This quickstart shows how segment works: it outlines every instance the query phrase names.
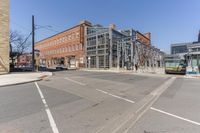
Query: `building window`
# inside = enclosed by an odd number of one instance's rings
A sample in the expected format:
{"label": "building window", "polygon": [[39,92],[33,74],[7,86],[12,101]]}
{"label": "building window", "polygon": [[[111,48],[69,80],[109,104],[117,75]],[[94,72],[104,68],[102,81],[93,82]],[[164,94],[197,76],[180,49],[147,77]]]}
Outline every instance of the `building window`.
{"label": "building window", "polygon": [[79,32],[76,33],[76,38],[78,39],[80,36]]}
{"label": "building window", "polygon": [[68,39],[68,35],[66,35],[66,42]]}
{"label": "building window", "polygon": [[75,49],[73,44],[72,47],[72,51],[76,50]]}
{"label": "building window", "polygon": [[72,37],[73,40],[75,38],[75,34],[73,32]]}
{"label": "building window", "polygon": [[70,34],[68,39],[71,40],[71,36]]}
{"label": "building window", "polygon": [[79,46],[80,45],[76,44],[76,51],[80,50],[79,49]]}
{"label": "building window", "polygon": [[72,50],[72,46],[70,44],[69,48],[69,52],[73,51]]}
{"label": "building window", "polygon": [[82,50],[82,44],[79,44],[79,49]]}
{"label": "building window", "polygon": [[74,38],[73,33],[71,36],[72,41]]}

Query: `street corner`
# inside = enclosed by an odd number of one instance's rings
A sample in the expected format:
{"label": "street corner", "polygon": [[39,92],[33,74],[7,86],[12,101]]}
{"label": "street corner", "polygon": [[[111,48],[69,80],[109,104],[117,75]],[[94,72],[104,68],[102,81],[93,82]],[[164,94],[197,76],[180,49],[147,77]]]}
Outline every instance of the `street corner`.
{"label": "street corner", "polygon": [[33,82],[42,80],[53,75],[52,72],[36,72],[32,73],[13,73],[2,75],[0,77],[0,87],[8,86],[13,85],[23,84]]}
{"label": "street corner", "polygon": [[51,72],[41,72],[39,77],[38,78],[38,79],[43,80],[46,78],[53,76],[53,73]]}

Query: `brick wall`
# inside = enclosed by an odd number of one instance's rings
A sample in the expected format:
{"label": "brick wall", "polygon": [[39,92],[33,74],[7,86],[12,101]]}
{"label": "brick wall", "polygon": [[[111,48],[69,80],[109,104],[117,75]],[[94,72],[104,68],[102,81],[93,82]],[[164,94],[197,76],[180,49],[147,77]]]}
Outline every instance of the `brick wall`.
{"label": "brick wall", "polygon": [[0,3],[0,73],[7,72],[9,72],[9,0],[1,0]]}
{"label": "brick wall", "polygon": [[78,25],[71,28],[55,35],[45,39],[41,41],[36,43],[35,48],[36,49],[40,51],[40,58],[41,60],[45,60],[45,65],[46,63],[47,67],[50,67],[54,65],[56,59],[61,58],[59,59],[63,58],[64,60],[64,64],[69,67],[70,59],[71,58],[73,57],[76,63],[76,67],[83,67],[84,65],[84,61],[82,61],[84,58],[84,26],[88,24],[83,22]]}
{"label": "brick wall", "polygon": [[136,35],[137,40],[141,42],[142,43],[146,44],[147,45],[151,45],[151,33],[147,32],[149,33],[145,33],[143,34],[139,32],[137,32]]}

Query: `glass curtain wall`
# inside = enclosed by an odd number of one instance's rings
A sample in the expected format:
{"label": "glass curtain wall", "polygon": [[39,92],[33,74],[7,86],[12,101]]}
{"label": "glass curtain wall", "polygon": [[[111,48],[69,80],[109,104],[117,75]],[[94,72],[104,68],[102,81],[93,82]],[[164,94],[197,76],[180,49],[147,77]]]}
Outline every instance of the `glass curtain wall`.
{"label": "glass curtain wall", "polygon": [[87,44],[86,49],[87,53],[86,57],[87,61],[87,66],[90,66],[90,68],[108,68],[109,66],[108,62],[108,58],[109,44],[110,46],[109,39],[109,30],[108,28],[98,27],[91,27],[87,28]]}

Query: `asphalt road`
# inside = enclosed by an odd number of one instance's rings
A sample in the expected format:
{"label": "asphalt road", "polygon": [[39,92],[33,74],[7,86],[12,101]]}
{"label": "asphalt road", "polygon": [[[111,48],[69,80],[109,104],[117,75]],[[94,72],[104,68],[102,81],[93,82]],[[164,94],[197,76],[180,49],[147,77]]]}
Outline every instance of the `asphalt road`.
{"label": "asphalt road", "polygon": [[[171,78],[167,76],[145,76],[116,73],[96,72],[74,71],[62,71],[60,72],[55,72],[53,76],[37,83],[31,83],[13,86],[1,87],[0,90],[0,133],[94,133],[121,132],[120,129],[126,127],[127,123],[130,125],[126,128],[128,133],[160,133],[164,132],[177,133],[189,133],[199,133],[200,131],[200,104],[200,99],[199,95],[200,91],[200,80],[176,78],[162,94],[160,90]],[[155,96],[154,102],[147,102],[151,97]],[[142,109],[141,114],[140,112],[136,113],[138,109]],[[157,96],[155,92],[160,93],[160,97]],[[148,104],[152,106],[147,106]]]}
{"label": "asphalt road", "polygon": [[200,80],[192,79],[187,79],[179,78],[181,79],[176,79],[176,80],[173,85],[168,88],[161,96],[157,101],[135,125],[130,129],[129,133],[144,133],[142,132],[151,133],[200,133]]}

